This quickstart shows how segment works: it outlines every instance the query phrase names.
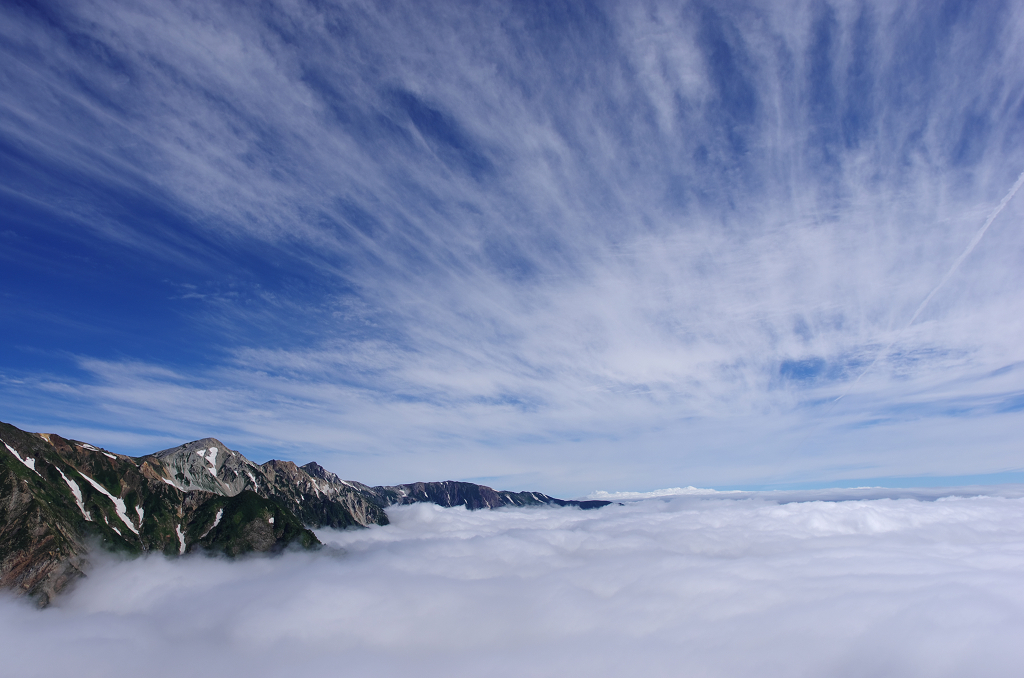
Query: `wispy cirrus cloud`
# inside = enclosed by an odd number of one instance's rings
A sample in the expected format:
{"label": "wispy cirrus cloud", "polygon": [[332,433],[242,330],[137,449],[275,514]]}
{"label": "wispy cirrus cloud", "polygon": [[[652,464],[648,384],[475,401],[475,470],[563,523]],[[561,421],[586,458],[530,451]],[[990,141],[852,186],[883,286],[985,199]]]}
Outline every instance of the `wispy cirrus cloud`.
{"label": "wispy cirrus cloud", "polygon": [[[766,7],[607,3],[588,7],[478,5],[274,4],[244,12],[215,3],[122,4],[81,2],[43,10],[8,8],[2,45],[15,66],[4,75],[0,130],[13,169],[3,175],[7,192],[53,206],[53,229],[153,260],[154,274],[190,289],[190,299],[152,301],[179,321],[182,353],[116,338],[113,350],[71,348],[78,371],[54,364],[45,383],[22,379],[5,404],[30,421],[46,421],[56,401],[68,410],[67,424],[159,437],[229,433],[267,453],[324,455],[342,448],[346,466],[378,478],[420,453],[410,472],[434,469],[457,476],[555,477],[574,490],[579,467],[598,460],[586,483],[618,477],[625,462],[640,469],[629,481],[648,488],[663,474],[699,473],[675,481],[727,483],[998,471],[1014,467],[1015,448],[1004,442],[957,462],[955,450],[987,433],[1017,427],[1021,354],[1021,201],[1013,201],[911,328],[903,329],[1022,169],[1021,14],[1012,5],[939,13],[930,4],[796,3]],[[829,406],[897,336],[896,342],[840,405]],[[946,432],[945,452],[935,454],[937,430]]]}

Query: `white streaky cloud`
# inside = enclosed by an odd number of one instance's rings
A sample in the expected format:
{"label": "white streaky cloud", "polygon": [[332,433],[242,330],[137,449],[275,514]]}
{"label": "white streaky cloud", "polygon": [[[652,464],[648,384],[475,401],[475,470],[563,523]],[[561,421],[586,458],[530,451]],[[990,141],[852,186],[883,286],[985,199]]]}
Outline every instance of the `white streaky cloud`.
{"label": "white streaky cloud", "polygon": [[[589,511],[543,508],[470,512],[424,504],[389,509],[392,525],[361,530],[317,532],[328,548],[267,558],[149,557],[128,561],[100,555],[95,570],[52,608],[41,611],[13,598],[0,598],[0,632],[7,641],[6,667],[19,673],[100,675],[186,647],[203,670],[261,676],[345,671],[360,674],[386,665],[389,671],[427,676],[664,676],[695,675],[722,678],[757,676],[1017,676],[1024,653],[1019,641],[1024,627],[1024,497],[981,496],[780,503],[759,495],[739,500],[710,496],[674,496]],[[168,663],[149,662],[150,676],[173,676],[180,669]]]}
{"label": "white streaky cloud", "polygon": [[1024,183],[1024,172],[1022,172],[1003,198],[988,216],[983,224],[965,249],[938,283],[921,302],[907,323],[885,348],[881,350],[861,373],[851,382],[849,387],[833,402],[837,402],[850,393],[857,385],[866,373],[870,371],[877,363],[879,359],[886,355],[893,346],[912,325],[925,309],[934,296],[939,292],[979,243],[992,224],[1009,202],[1013,198]]}
{"label": "white streaky cloud", "polygon": [[[89,238],[134,251],[203,284],[180,317],[211,345],[202,367],[80,356],[81,374],[19,375],[0,392],[0,405],[37,420],[58,401],[71,426],[149,453],[151,440],[227,431],[241,441],[261,441],[269,456],[335,453],[362,478],[394,483],[392,456],[414,448],[424,468],[453,475],[545,476],[571,492],[614,486],[626,451],[648,469],[638,486],[768,482],[771,469],[797,463],[784,480],[841,479],[836,470],[882,476],[947,473],[953,449],[996,428],[1013,430],[1024,385],[1024,329],[1022,196],[1006,192],[1021,172],[1022,4],[942,15],[932,3],[790,2],[756,8],[613,2],[572,17],[553,17],[501,1],[445,9],[426,3],[316,3],[241,13],[222,2],[138,3],[92,0],[63,8],[61,29],[18,9],[3,10],[0,37],[10,64],[0,134],[28,155],[111,188],[144,195],[179,217],[181,232],[116,217],[59,189],[35,198]],[[269,253],[315,293],[294,293],[226,253]],[[715,467],[716,441],[728,437],[759,458],[739,478],[734,466],[695,478],[677,470]],[[957,474],[1019,469],[1019,447],[988,447]],[[955,428],[954,443],[935,455],[930,431]],[[584,462],[598,475],[577,489],[568,484]],[[619,442],[596,466],[589,449]],[[843,456],[860,448],[870,459]]]}
{"label": "white streaky cloud", "polygon": [[[395,402],[339,385],[235,373],[192,379],[152,381],[123,367],[89,365],[103,375],[116,372],[116,381],[89,389],[105,398],[111,411],[155,430],[171,422],[180,442],[215,434],[258,462],[268,440],[286,440],[290,453],[271,455],[303,463],[314,460],[345,477],[376,485],[426,480],[500,477],[483,482],[499,489],[540,491],[562,497],[583,495],[609,485],[654,489],[666,483],[706,487],[928,475],[953,476],[1020,468],[1020,451],[1016,433],[1024,423],[1024,411],[996,412],[989,383],[1005,393],[1012,393],[1024,370],[1011,369],[987,379],[935,377],[924,393],[906,384],[890,389],[907,410],[893,413],[880,401],[854,392],[826,419],[819,410],[735,415],[726,412],[700,418],[673,419],[666,410],[646,408],[647,396],[623,393],[597,399],[606,417],[578,404],[569,411],[540,408],[526,413],[513,406],[472,405],[463,409],[426,402]],[[973,412],[968,420],[946,413],[961,410],[963,392],[989,403]],[[567,441],[558,433],[574,423],[578,440]],[[234,390],[217,385],[233,379],[243,380],[247,388]],[[262,397],[275,392],[275,409],[267,411]],[[624,439],[629,442],[629,463],[622,465]],[[161,447],[139,445],[138,455]]]}
{"label": "white streaky cloud", "polygon": [[974,250],[995,220],[1013,198],[1024,183],[1024,172],[1023,170],[1007,193],[991,213],[965,249],[954,262],[950,268],[936,286],[931,290],[912,315],[907,326],[911,325],[924,310],[930,301],[953,275],[964,261]]}

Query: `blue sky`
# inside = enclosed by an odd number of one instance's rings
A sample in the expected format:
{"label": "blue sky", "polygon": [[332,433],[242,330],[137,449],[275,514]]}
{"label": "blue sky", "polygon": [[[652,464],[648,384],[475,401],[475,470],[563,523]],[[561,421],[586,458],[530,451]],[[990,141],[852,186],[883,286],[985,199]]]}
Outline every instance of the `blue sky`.
{"label": "blue sky", "polygon": [[422,3],[7,2],[0,9],[0,313],[0,418],[27,429],[56,431],[134,455],[210,435],[255,458],[315,459],[344,476],[376,484],[452,478],[565,494],[691,485],[722,487],[816,486],[909,478],[1019,479],[1024,471],[1024,194],[1009,197],[1024,164],[1024,13],[1017,3]]}

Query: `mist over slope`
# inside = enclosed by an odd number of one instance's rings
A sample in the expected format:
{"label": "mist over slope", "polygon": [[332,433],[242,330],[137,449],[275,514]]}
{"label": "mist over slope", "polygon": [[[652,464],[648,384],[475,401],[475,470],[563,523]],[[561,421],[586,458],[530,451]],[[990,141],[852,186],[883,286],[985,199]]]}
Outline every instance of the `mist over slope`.
{"label": "mist over slope", "polygon": [[202,557],[107,560],[51,609],[39,611],[6,596],[0,603],[0,632],[6,640],[5,665],[19,675],[111,675],[152,657],[168,657],[166,662],[145,661],[148,676],[180,675],[182,671],[259,675],[322,672],[332,675],[415,672],[419,676],[524,675],[547,676],[1015,676],[1024,657],[1024,501],[1012,487],[1001,495],[848,499],[852,491],[806,494],[749,493],[739,500],[724,495],[660,497],[607,507],[596,512],[554,507],[477,512],[420,504],[388,508],[391,525],[361,530],[318,530],[324,551],[236,561]]}

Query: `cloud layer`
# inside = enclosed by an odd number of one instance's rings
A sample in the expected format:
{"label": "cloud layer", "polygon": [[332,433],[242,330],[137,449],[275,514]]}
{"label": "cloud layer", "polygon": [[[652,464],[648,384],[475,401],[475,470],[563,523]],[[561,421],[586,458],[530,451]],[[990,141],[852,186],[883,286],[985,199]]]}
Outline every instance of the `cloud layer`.
{"label": "cloud layer", "polygon": [[391,509],[391,527],[320,534],[331,547],[315,554],[294,553],[235,562],[199,556],[173,561],[158,556],[124,563],[102,556],[95,571],[53,609],[39,611],[9,599],[0,600],[0,629],[5,639],[5,666],[19,675],[111,675],[131,668],[157,677],[187,672],[262,675],[326,672],[341,676],[382,670],[428,676],[514,675],[787,676],[1012,676],[1019,672],[1024,615],[1023,500],[1017,495],[848,500],[842,492],[777,500],[770,492],[742,500],[687,496],[645,500],[588,512],[571,509],[468,511],[421,505]]}
{"label": "cloud layer", "polygon": [[233,4],[180,2],[151,6],[109,1],[4,8],[0,42],[7,63],[0,112],[8,269],[18,291],[4,298],[17,325],[1,403],[25,427],[57,427],[125,451],[148,452],[192,436],[216,435],[267,455],[316,458],[345,475],[379,483],[446,476],[546,483],[540,490],[583,492],[618,481],[625,456],[637,465],[626,482],[637,488],[671,482],[721,485],[902,475],[989,473],[1019,468],[1019,451],[1003,434],[1021,427],[1022,203],[1014,199],[911,327],[910,321],[1023,169],[1022,12],[1016,5],[962,6],[944,13],[930,3],[756,3],[596,3],[584,9],[547,3],[269,3],[241,12]]}

